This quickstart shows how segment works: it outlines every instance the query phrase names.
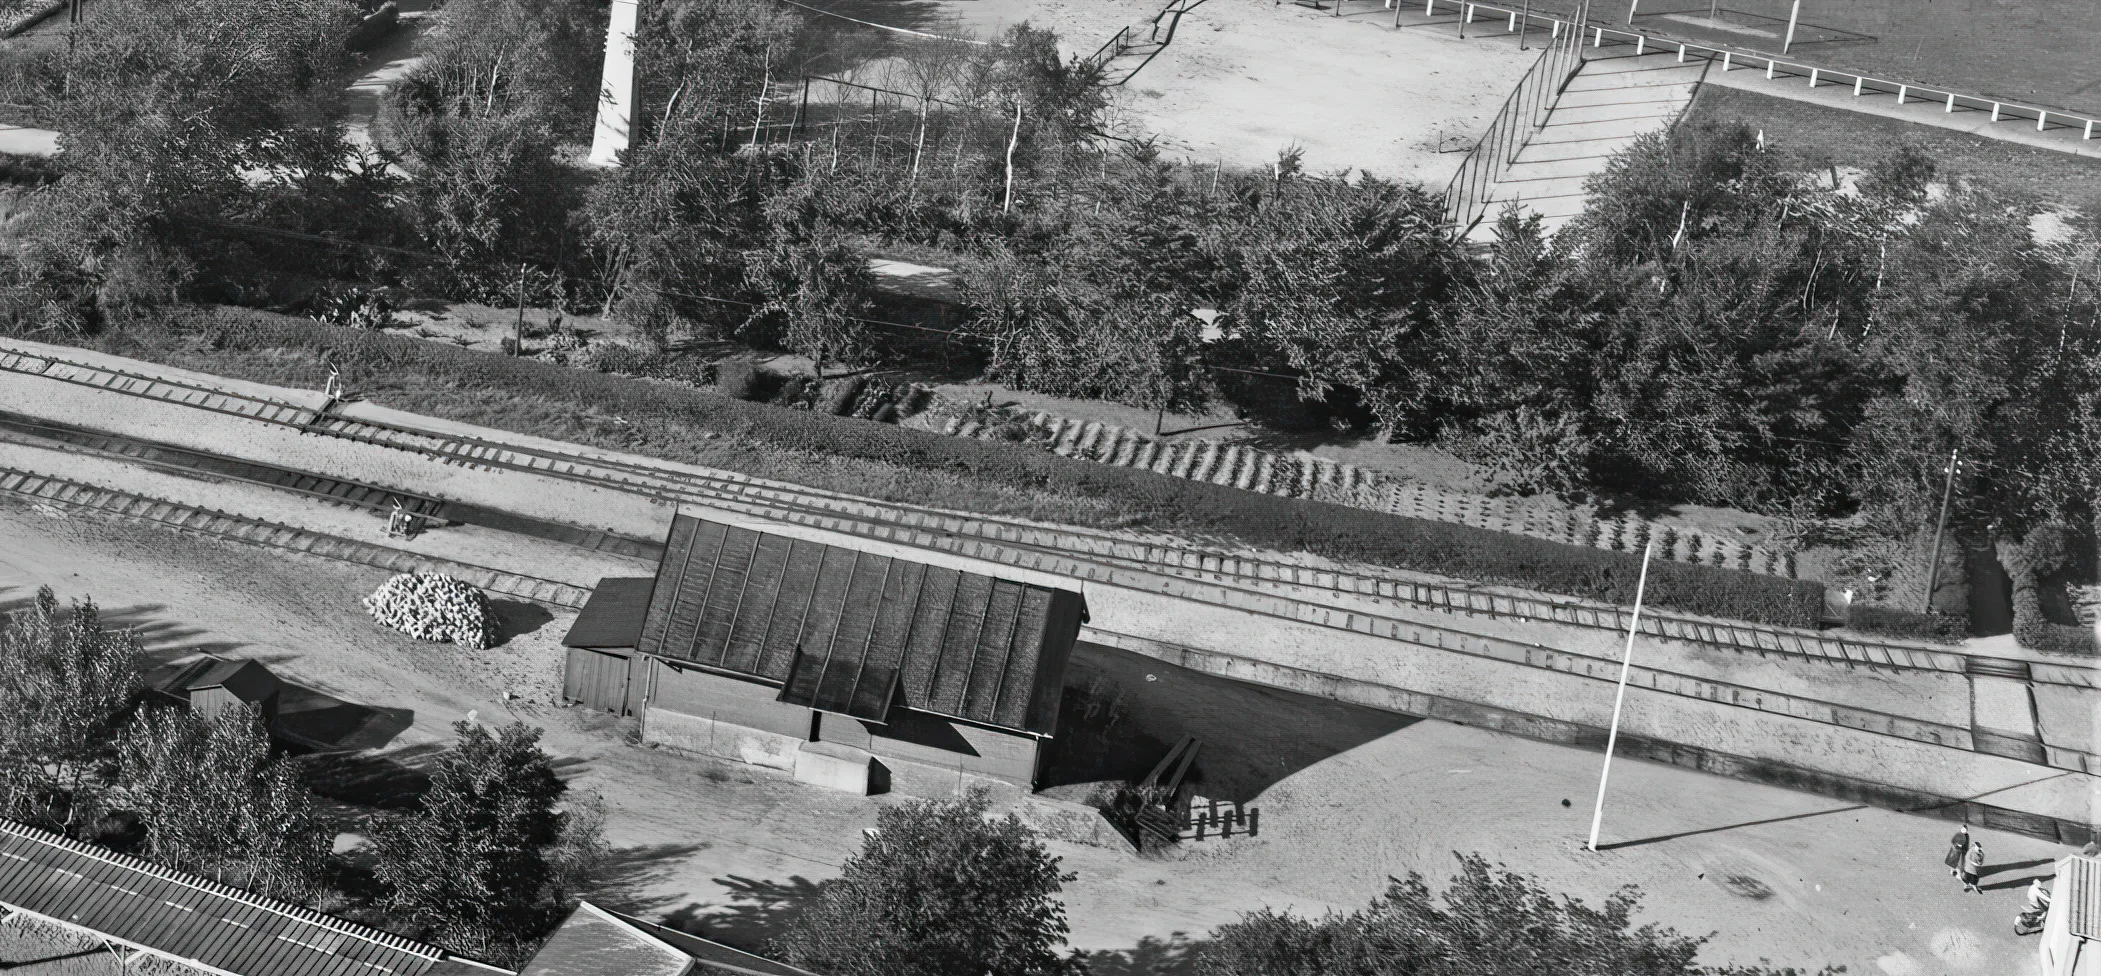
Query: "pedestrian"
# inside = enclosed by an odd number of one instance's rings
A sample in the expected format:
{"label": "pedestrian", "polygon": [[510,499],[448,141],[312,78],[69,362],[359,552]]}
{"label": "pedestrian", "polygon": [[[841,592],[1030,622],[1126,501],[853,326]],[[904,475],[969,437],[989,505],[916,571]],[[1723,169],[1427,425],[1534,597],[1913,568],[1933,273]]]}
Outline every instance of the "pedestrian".
{"label": "pedestrian", "polygon": [[1970,845],[1970,841],[1966,825],[1960,827],[1951,839],[1949,849],[1944,858],[1944,864],[1950,869],[1951,877],[1959,877],[1962,864]]}
{"label": "pedestrian", "polygon": [[2097,856],[2101,856],[2101,840],[2090,840],[2080,853],[2084,856],[2092,857]]}
{"label": "pedestrian", "polygon": [[1966,892],[1980,893],[1979,880],[1983,872],[1984,860],[1981,843],[1971,843],[1964,861],[1960,877]]}

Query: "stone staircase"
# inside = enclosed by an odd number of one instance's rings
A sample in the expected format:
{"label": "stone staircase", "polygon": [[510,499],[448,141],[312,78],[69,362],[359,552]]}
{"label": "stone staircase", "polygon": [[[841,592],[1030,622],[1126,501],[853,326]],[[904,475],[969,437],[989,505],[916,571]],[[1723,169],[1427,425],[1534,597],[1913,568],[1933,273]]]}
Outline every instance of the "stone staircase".
{"label": "stone staircase", "polygon": [[1540,214],[1544,229],[1551,234],[1583,209],[1587,201],[1586,182],[1643,135],[1668,129],[1689,106],[1707,68],[1707,61],[1679,61],[1675,51],[1634,56],[1610,56],[1585,61],[1554,102],[1544,121],[1505,167],[1498,171],[1488,195],[1488,217],[1472,229],[1468,239],[1484,242],[1492,239],[1494,220],[1508,203],[1517,203],[1525,212]]}

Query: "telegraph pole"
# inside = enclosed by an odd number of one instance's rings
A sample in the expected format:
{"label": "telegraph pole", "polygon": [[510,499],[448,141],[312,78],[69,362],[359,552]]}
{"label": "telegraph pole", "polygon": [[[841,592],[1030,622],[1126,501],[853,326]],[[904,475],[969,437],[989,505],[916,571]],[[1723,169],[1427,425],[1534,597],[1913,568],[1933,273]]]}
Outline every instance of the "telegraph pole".
{"label": "telegraph pole", "polygon": [[1929,614],[1933,611],[1932,603],[1937,581],[1938,572],[1946,521],[1951,501],[1953,480],[1959,465],[1959,445],[1951,451],[1950,460],[1947,467],[1943,498],[1941,502],[1929,565],[1929,575],[1923,602],[1922,611]]}
{"label": "telegraph pole", "polygon": [[1587,847],[1593,853],[1597,852],[1603,806],[1624,700],[1631,663],[1631,655],[1639,626],[1652,547],[1645,547],[1631,623],[1618,682],[1612,719]]}

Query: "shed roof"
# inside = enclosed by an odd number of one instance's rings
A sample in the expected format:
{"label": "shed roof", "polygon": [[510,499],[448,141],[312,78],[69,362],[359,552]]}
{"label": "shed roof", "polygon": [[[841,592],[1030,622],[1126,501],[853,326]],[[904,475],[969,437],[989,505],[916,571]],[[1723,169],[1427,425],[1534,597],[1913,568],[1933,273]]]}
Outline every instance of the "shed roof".
{"label": "shed roof", "polygon": [[283,682],[258,661],[242,658],[223,658],[208,655],[174,666],[160,676],[149,678],[149,682],[155,689],[180,699],[187,699],[191,692],[213,688],[223,688],[244,701],[259,704],[283,689]]}
{"label": "shed roof", "polygon": [[66,925],[98,932],[114,941],[209,972],[237,976],[433,976],[464,971],[504,972],[450,958],[439,948],[102,849],[12,821],[0,820],[0,905]]}
{"label": "shed roof", "polygon": [[645,921],[622,913],[607,911],[610,915],[654,936],[692,958],[699,964],[700,972],[712,976],[815,976],[808,971],[743,951],[721,943]]}
{"label": "shed roof", "polygon": [[1063,672],[1087,609],[1079,593],[681,515],[674,519],[637,648],[660,657],[729,671],[783,686],[781,700],[880,722],[893,704],[982,724],[1043,734],[1054,731]]}
{"label": "shed roof", "polygon": [[654,579],[609,577],[601,579],[563,640],[564,646],[595,648],[634,648],[639,641]]}

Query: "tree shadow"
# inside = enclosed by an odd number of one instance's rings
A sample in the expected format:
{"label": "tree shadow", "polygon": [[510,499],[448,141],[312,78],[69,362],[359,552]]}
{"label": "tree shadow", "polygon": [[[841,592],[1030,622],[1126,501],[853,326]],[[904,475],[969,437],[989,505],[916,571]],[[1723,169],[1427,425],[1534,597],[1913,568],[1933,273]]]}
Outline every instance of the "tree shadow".
{"label": "tree shadow", "polygon": [[1194,972],[1205,942],[1191,940],[1184,933],[1174,932],[1166,940],[1146,935],[1131,949],[1090,951],[1086,955],[1088,973],[1092,976],[1185,976]]}
{"label": "tree shadow", "polygon": [[1186,734],[1202,742],[1188,781],[1201,796],[1241,804],[1252,802],[1273,784],[1309,766],[1414,724],[1418,718],[1202,673],[1118,649],[1082,642],[1076,646],[1068,669],[1057,737],[1043,779],[1044,789],[1140,779]]}
{"label": "tree shadow", "polygon": [[819,884],[799,875],[781,882],[732,876],[714,879],[730,891],[727,902],[718,906],[695,901],[665,916],[664,925],[754,954],[766,955],[771,942],[785,935],[792,923],[818,898]]}
{"label": "tree shadow", "polygon": [[643,895],[645,890],[659,884],[672,875],[675,862],[711,848],[712,843],[698,843],[642,845],[613,851],[588,896],[591,901],[613,910],[634,915],[645,915],[665,909],[680,898],[679,894]]}

